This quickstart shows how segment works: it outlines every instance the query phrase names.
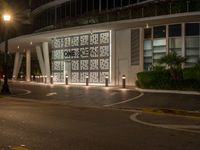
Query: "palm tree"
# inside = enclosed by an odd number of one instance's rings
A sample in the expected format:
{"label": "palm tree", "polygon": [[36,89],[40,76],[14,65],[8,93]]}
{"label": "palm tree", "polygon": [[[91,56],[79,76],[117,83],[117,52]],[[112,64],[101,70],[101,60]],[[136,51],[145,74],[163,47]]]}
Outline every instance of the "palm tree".
{"label": "palm tree", "polygon": [[164,64],[168,66],[166,67],[169,68],[170,74],[173,80],[177,80],[175,81],[182,79],[182,64],[187,60],[183,57],[176,54],[178,53],[174,52],[169,52],[171,53],[167,53],[169,54],[165,56],[160,59],[159,62],[160,64]]}

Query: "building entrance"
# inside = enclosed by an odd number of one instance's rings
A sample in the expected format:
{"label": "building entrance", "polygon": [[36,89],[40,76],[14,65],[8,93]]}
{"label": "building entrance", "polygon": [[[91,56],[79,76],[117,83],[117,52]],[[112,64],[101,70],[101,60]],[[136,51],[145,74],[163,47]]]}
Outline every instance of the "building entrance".
{"label": "building entrance", "polygon": [[70,36],[57,38],[52,40],[53,41],[52,62],[52,73],[54,76],[54,82],[64,82],[66,73],[69,77],[69,81],[72,83],[86,83],[86,77],[89,77],[89,82],[92,83],[97,83],[97,84],[105,82],[105,78],[107,75],[110,79],[110,60],[111,55],[110,46],[110,31],[100,32],[77,35]]}

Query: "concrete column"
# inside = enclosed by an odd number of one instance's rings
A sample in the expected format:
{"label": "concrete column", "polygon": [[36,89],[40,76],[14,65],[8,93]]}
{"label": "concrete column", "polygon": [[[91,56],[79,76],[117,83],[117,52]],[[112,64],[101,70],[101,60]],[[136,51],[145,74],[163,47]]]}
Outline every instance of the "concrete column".
{"label": "concrete column", "polygon": [[43,76],[46,75],[45,65],[44,62],[43,55],[41,49],[41,47],[40,46],[36,46],[36,51],[39,63],[40,69],[42,73]]}
{"label": "concrete column", "polygon": [[50,77],[51,79],[50,72],[50,68],[49,55],[49,51],[48,42],[43,42],[42,46],[43,48],[44,59],[46,71],[47,81],[47,83],[50,83]]}
{"label": "concrete column", "polygon": [[[186,41],[185,36],[185,23],[182,23],[182,57],[186,57],[186,53],[185,44],[185,39]],[[182,66],[183,69],[185,67],[185,63],[183,63]]]}
{"label": "concrete column", "polygon": [[21,53],[19,53],[19,57],[18,62],[16,66],[16,73],[15,71],[16,79],[17,79],[21,65],[22,64],[23,54]]}
{"label": "concrete column", "polygon": [[31,75],[31,52],[28,48],[28,50],[26,50],[26,81],[30,81]]}
{"label": "concrete column", "polygon": [[117,64],[116,59],[117,61],[116,56],[116,46],[115,48],[116,42],[115,44],[116,37],[115,32],[117,32],[113,29],[114,30],[110,31],[111,35],[110,36],[110,52],[111,50],[110,55],[110,62],[111,68],[110,72],[111,70],[111,75],[109,80],[111,80],[111,84],[114,85],[116,85],[117,78],[116,75],[116,62]]}
{"label": "concrete column", "polygon": [[18,52],[16,52],[15,56],[14,65],[13,72],[13,76],[12,76],[14,80],[17,79],[18,74],[17,71],[19,69],[17,69],[19,65],[20,53]]}
{"label": "concrete column", "polygon": [[140,28],[140,53],[139,51],[140,55],[139,58],[140,56],[140,62],[139,64],[140,68],[139,66],[140,70],[140,71],[144,71],[144,28]]}

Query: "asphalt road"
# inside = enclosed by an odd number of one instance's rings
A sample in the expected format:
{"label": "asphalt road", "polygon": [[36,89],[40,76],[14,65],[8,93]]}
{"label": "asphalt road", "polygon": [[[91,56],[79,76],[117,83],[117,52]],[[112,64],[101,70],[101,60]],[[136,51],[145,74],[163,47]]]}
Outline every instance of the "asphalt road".
{"label": "asphalt road", "polygon": [[[141,94],[139,92],[126,89],[122,89],[110,87],[97,87],[91,86],[93,87],[87,86],[66,86],[62,85],[58,86],[43,85],[37,84],[28,84],[24,82],[20,83],[18,82],[16,83],[10,83],[10,87],[12,95],[11,96],[28,99],[32,99],[41,101],[45,101],[59,103],[77,106],[80,106],[101,107],[105,105],[111,104],[133,98]],[[28,90],[28,93],[30,90],[30,93],[26,94]]]}
{"label": "asphalt road", "polygon": [[[59,103],[76,106],[96,107],[113,106],[119,108],[162,108],[175,109],[191,111],[200,111],[200,95],[190,95],[180,94],[158,93],[144,93],[142,96],[140,92],[133,90],[124,89],[109,87],[97,87],[91,86],[93,87],[79,86],[63,86],[65,85],[58,86],[54,86],[28,83],[24,82],[18,82],[16,83],[10,83],[11,93],[12,91],[12,96],[21,98],[38,100],[39,101],[46,101],[50,102]],[[127,100],[131,100],[129,102],[113,105],[114,104],[122,102]]]}
{"label": "asphalt road", "polygon": [[[9,83],[12,93],[11,97],[0,97],[0,150],[143,150],[147,149],[154,150],[199,150],[200,144],[200,118],[195,118],[161,115],[149,114],[136,111],[132,112],[128,112],[119,110],[114,110],[109,107],[104,107],[107,105],[118,104],[113,108],[126,107],[134,107],[163,106],[161,107],[170,106],[183,107],[187,106],[190,102],[195,103],[189,105],[194,111],[199,105],[199,96],[191,96],[172,94],[147,94],[147,93],[135,100],[132,99],[142,94],[136,91],[124,89],[114,88],[75,86],[47,86],[35,84],[27,84],[23,83]],[[126,103],[116,104],[126,100]],[[182,100],[184,104],[180,103]]]}
{"label": "asphalt road", "polygon": [[[185,125],[200,125],[200,120],[196,119],[154,115],[152,114],[139,114],[138,119],[144,122],[148,122],[147,124],[143,124],[130,119],[130,116],[136,113],[131,112],[126,112],[106,109],[88,108],[81,108],[63,105],[42,103],[38,102],[22,101],[11,100],[13,98],[0,98],[0,150],[7,150],[13,147],[23,145],[30,150],[146,150],[144,149],[153,150],[199,150],[200,144],[200,133],[164,128],[157,126],[151,126],[154,124],[174,124],[186,122]],[[199,131],[199,129],[194,129],[194,131]]]}

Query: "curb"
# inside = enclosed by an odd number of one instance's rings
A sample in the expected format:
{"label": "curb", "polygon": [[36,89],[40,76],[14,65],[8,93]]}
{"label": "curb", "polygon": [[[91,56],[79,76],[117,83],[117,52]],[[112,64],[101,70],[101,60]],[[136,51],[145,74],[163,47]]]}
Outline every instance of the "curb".
{"label": "curb", "polygon": [[118,110],[131,111],[138,111],[142,112],[159,114],[172,115],[178,116],[191,117],[200,118],[200,111],[194,111],[180,110],[176,109],[160,108],[126,108],[120,107],[122,108],[117,108]]}
{"label": "curb", "polygon": [[192,91],[186,91],[172,90],[164,90],[150,89],[142,89],[137,87],[134,89],[141,92],[154,93],[165,93],[178,94],[193,95],[200,95],[200,92]]}
{"label": "curb", "polygon": [[179,110],[175,109],[159,108],[142,108],[141,110],[144,112],[149,112],[153,113],[166,114],[174,115],[185,116],[196,117],[200,117],[200,112],[193,111]]}

